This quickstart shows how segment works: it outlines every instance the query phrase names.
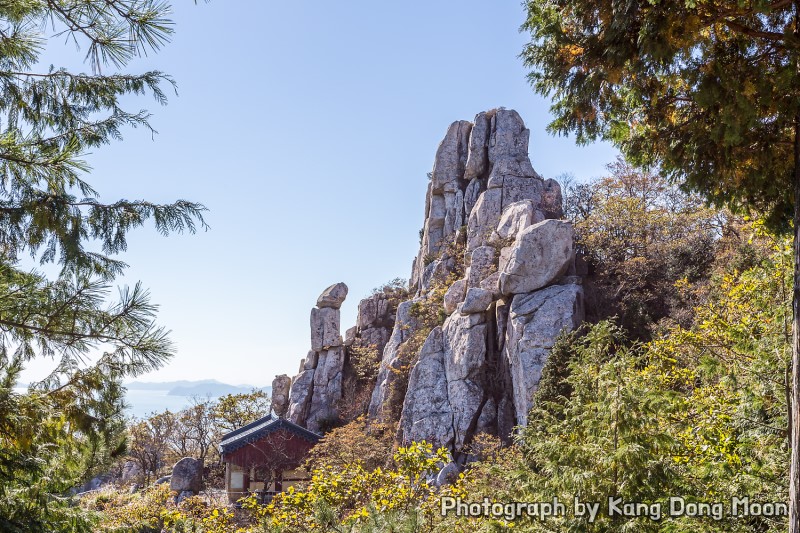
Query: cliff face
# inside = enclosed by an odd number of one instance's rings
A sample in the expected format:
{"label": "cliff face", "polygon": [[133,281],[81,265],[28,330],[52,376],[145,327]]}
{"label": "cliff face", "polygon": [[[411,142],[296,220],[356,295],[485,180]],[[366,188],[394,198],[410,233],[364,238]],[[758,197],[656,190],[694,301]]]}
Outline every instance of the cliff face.
{"label": "cliff face", "polygon": [[397,423],[402,441],[425,439],[459,452],[475,434],[483,432],[509,438],[515,425],[524,425],[549,351],[561,329],[573,329],[584,319],[582,279],[575,275],[572,226],[561,220],[561,191],[556,181],[543,179],[535,172],[528,157],[529,131],[516,111],[500,109],[478,114],[473,122],[461,121],[452,123],[438,149],[426,197],[425,216],[420,248],[412,268],[409,299],[398,304],[377,294],[360,302],[358,323],[343,341],[339,334],[339,307],[347,293],[346,285],[338,284],[325,290],[311,316],[312,349],[290,388],[288,418],[317,432],[342,410],[343,380],[352,346],[374,346],[382,357],[366,411],[370,419]]}

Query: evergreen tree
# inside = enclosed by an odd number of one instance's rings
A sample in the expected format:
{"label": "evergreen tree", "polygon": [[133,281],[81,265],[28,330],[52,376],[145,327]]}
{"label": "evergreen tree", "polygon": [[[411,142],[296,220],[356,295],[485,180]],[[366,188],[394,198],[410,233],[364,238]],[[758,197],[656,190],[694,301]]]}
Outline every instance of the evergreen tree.
{"label": "evergreen tree", "polygon": [[634,163],[659,166],[667,176],[715,202],[763,211],[772,225],[787,228],[793,220],[795,240],[793,383],[791,486],[791,532],[800,533],[800,260],[800,128],[800,2],[796,0],[758,0],[735,2],[717,0],[628,2],[609,0],[527,0],[527,20],[523,27],[533,38],[522,54],[536,92],[554,97],[552,131],[559,134],[576,133],[579,143],[602,138],[615,143]]}
{"label": "evergreen tree", "polygon": [[[159,104],[167,103],[165,91],[175,85],[168,75],[157,71],[133,74],[124,71],[130,59],[159,49],[171,37],[170,3],[158,0],[0,0],[0,531],[89,531],[91,521],[65,500],[64,493],[124,450],[122,379],[157,368],[174,353],[166,331],[155,323],[155,308],[142,286],[120,289],[116,302],[109,298],[113,280],[127,266],[114,256],[126,249],[126,233],[151,219],[159,233],[191,231],[203,226],[202,205],[182,200],[164,206],[141,200],[104,203],[84,178],[90,169],[84,158],[88,151],[119,138],[124,127],[150,127],[148,111],[126,111],[120,101],[127,95],[152,95]],[[52,67],[41,71],[41,58],[56,36],[85,50],[89,73]],[[37,357],[53,357],[55,370],[41,382],[31,384],[24,395],[14,390],[25,364]],[[58,265],[59,274],[49,277],[22,267],[23,257]]]}

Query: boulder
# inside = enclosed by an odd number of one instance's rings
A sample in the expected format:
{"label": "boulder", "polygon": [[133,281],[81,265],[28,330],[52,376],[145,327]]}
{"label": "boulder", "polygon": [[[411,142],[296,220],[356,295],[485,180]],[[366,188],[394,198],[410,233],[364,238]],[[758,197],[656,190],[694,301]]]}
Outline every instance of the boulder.
{"label": "boulder", "polygon": [[491,117],[489,113],[485,112],[480,112],[475,118],[473,127],[470,134],[468,155],[465,167],[464,178],[467,180],[474,180],[480,178],[488,169],[489,164],[488,155],[488,139],[491,132]]}
{"label": "boulder", "polygon": [[486,311],[493,301],[493,295],[491,291],[473,287],[468,289],[466,293],[465,299],[459,310],[461,314],[482,313]]}
{"label": "boulder", "polygon": [[311,331],[311,346],[312,350],[318,352],[336,346],[340,346],[344,344],[340,334],[340,310],[335,308],[326,307],[324,308],[313,308],[311,311],[310,321]]}
{"label": "boulder", "polygon": [[142,470],[138,463],[131,461],[126,461],[123,465],[121,475],[121,481],[124,483],[130,483],[138,480],[141,476]]}
{"label": "boulder", "polygon": [[74,487],[69,491],[71,495],[79,494],[100,489],[103,486],[112,482],[112,476],[109,474],[102,474],[92,478],[79,487]]}
{"label": "boulder", "polygon": [[461,471],[460,467],[454,462],[451,461],[444,466],[438,473],[433,484],[437,487],[453,484],[458,478]]}
{"label": "boulder", "polygon": [[452,314],[456,309],[459,303],[463,301],[466,295],[467,283],[467,279],[460,279],[453,283],[448,289],[444,296],[444,309],[448,314]]}
{"label": "boulder", "polygon": [[170,490],[179,493],[186,491],[191,491],[194,495],[200,492],[202,485],[203,464],[200,460],[189,457],[184,457],[177,462],[173,467],[170,482]]}
{"label": "boulder", "polygon": [[513,385],[513,401],[518,425],[526,426],[528,412],[532,406],[533,395],[538,388],[543,366],[557,337],[563,330],[571,331],[582,322],[584,317],[583,290],[580,285],[555,285],[539,291],[514,296],[510,307],[504,352],[510,368]]}
{"label": "boulder", "polygon": [[470,134],[472,127],[472,122],[461,120],[451,124],[437,150],[431,179],[432,185],[432,192],[436,193],[444,191],[447,184],[451,184],[463,178],[468,152]]}
{"label": "boulder", "polygon": [[283,418],[288,411],[289,405],[289,397],[291,385],[291,378],[287,375],[283,374],[275,377],[272,382],[271,397],[271,407],[276,416]]}
{"label": "boulder", "polygon": [[320,308],[330,308],[339,309],[346,298],[348,292],[348,288],[346,284],[341,282],[330,286],[324,290],[318,298],[317,305]]}
{"label": "boulder", "polygon": [[503,210],[497,227],[495,231],[491,236],[490,241],[494,242],[509,239],[514,239],[521,230],[535,223],[541,222],[545,219],[544,215],[537,209],[532,201],[528,199],[510,204]]}
{"label": "boulder", "polygon": [[523,229],[517,236],[510,256],[500,275],[500,289],[503,294],[518,294],[531,292],[554,283],[566,272],[573,258],[573,230],[570,223],[556,220],[546,220]]}
{"label": "boulder", "polygon": [[467,279],[467,288],[479,287],[482,280],[489,276],[495,269],[495,249],[490,246],[480,246],[472,251],[470,255],[470,262],[466,273]]}

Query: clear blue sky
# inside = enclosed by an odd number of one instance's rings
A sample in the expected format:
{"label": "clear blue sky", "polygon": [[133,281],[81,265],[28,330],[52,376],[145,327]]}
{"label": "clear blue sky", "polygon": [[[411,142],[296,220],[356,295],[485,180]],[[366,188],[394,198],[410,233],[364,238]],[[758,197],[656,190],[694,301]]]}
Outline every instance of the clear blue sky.
{"label": "clear blue sky", "polygon": [[[269,384],[276,373],[295,374],[309,347],[309,313],[322,289],[338,280],[347,283],[351,292],[342,309],[342,331],[354,325],[357,302],[377,286],[396,277],[408,278],[423,219],[425,187],[438,143],[452,120],[472,119],[477,112],[500,106],[518,110],[531,130],[530,154],[535,170],[549,178],[569,171],[581,180],[601,175],[617,152],[607,145],[576,146],[573,139],[548,136],[549,103],[531,91],[519,56],[528,36],[517,32],[525,16],[519,0],[427,2],[218,0],[196,6],[186,0],[175,0],[175,37],[160,53],[131,64],[129,70],[159,69],[174,76],[180,92],[163,108],[148,98],[128,98],[129,107],[150,109],[158,135],[153,138],[143,130],[127,130],[123,141],[98,150],[88,158],[95,170],[88,179],[107,201],[125,198],[167,202],[181,197],[206,204],[210,232],[164,238],[149,227],[132,233],[124,260],[132,266],[121,283],[143,282],[161,308],[159,321],[171,330],[179,353],[168,366],[143,378],[154,381],[213,378],[232,383]],[[52,52],[58,60],[71,48]]]}

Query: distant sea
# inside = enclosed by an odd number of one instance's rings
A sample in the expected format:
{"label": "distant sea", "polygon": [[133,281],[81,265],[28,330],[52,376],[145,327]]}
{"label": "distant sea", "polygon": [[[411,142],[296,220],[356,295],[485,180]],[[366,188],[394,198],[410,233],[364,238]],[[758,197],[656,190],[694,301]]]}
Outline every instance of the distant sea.
{"label": "distant sea", "polygon": [[149,416],[150,414],[162,412],[168,409],[173,412],[179,411],[184,408],[190,406],[192,398],[188,396],[169,395],[169,390],[152,390],[128,389],[126,396],[127,411],[129,415],[139,419]]}
{"label": "distant sea", "polygon": [[[126,394],[127,414],[136,418],[141,419],[146,417],[153,413],[163,412],[168,409],[173,413],[191,405],[192,398],[188,396],[169,395],[169,390],[152,390],[128,389]],[[15,388],[15,392],[22,393],[26,392],[27,388]],[[216,397],[211,397],[211,399],[216,399]],[[205,400],[204,396],[201,400]]]}

